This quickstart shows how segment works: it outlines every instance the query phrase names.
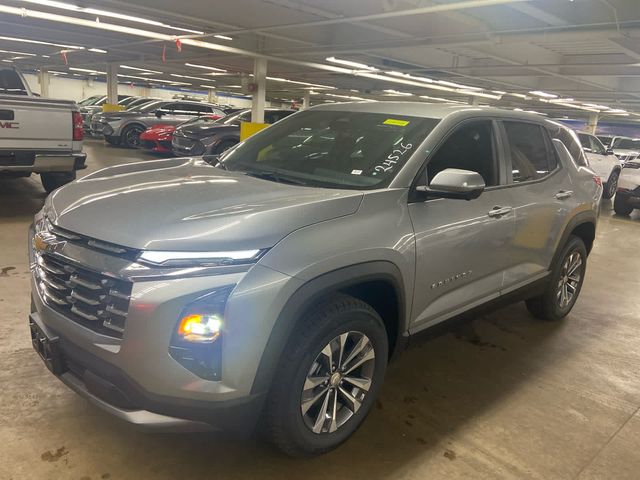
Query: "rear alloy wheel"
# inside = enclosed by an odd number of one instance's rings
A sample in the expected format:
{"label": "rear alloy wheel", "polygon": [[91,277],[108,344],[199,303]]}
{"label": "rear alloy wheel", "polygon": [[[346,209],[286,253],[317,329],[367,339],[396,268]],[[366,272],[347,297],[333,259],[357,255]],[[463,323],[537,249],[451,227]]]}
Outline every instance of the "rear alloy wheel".
{"label": "rear alloy wheel", "polygon": [[608,180],[605,185],[603,193],[603,199],[612,199],[615,194],[617,190],[618,181],[620,172],[616,170],[612,172]]}
{"label": "rear alloy wheel", "polygon": [[571,236],[564,247],[560,256],[550,275],[549,282],[544,293],[537,297],[526,300],[526,305],[528,309],[535,317],[547,320],[558,320],[566,316],[574,306],[582,287],[586,270],[587,253],[585,245],[582,239],[576,236]]}
{"label": "rear alloy wheel", "polygon": [[145,130],[143,126],[139,125],[130,125],[123,130],[121,137],[122,144],[126,147],[131,148],[138,148],[141,142],[140,140],[140,136]]}
{"label": "rear alloy wheel", "polygon": [[372,407],[383,380],[388,358],[388,342],[386,330],[381,318],[368,304],[347,295],[337,294],[316,306],[300,319],[299,325],[285,349],[273,380],[266,408],[266,427],[271,440],[285,453],[292,456],[309,456],[324,453],[335,448],[350,437],[360,425]]}
{"label": "rear alloy wheel", "polygon": [[630,215],[633,212],[634,208],[628,201],[626,198],[620,195],[616,195],[614,202],[614,210],[616,214],[626,216]]}

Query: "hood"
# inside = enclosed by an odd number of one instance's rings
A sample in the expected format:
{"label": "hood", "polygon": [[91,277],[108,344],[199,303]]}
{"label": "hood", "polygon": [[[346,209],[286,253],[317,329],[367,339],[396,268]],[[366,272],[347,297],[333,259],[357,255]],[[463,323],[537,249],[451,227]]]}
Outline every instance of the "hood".
{"label": "hood", "polygon": [[101,170],[56,190],[47,201],[46,212],[53,223],[72,232],[119,245],[139,249],[193,251],[238,250],[269,248],[291,232],[312,224],[355,213],[364,194],[358,191],[314,188],[282,184],[250,177],[238,172],[228,172],[211,166],[200,159],[179,158],[121,165]]}
{"label": "hood", "polygon": [[614,150],[614,154],[616,155],[627,156],[640,155],[640,150],[622,149],[615,148]]}
{"label": "hood", "polygon": [[233,125],[202,124],[198,125],[185,125],[177,129],[176,133],[190,138],[199,139],[209,137],[220,134],[224,134],[236,132],[239,134],[240,130],[239,125]]}

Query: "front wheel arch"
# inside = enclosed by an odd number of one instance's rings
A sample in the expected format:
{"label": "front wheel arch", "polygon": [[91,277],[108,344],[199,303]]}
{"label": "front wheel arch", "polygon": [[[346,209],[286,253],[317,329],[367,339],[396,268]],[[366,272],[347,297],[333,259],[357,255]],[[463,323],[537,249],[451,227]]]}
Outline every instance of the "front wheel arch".
{"label": "front wheel arch", "polygon": [[406,320],[405,294],[400,269],[394,264],[387,261],[373,261],[341,268],[321,275],[305,283],[289,298],[274,325],[261,358],[252,388],[251,393],[256,394],[268,391],[282,353],[297,325],[297,320],[315,305],[332,295],[338,293],[346,293],[368,303],[358,292],[360,286],[373,283],[384,285],[393,290],[397,304],[396,307],[397,319],[393,320],[380,314],[388,331],[390,357],[402,350],[407,338],[403,335],[407,329]]}

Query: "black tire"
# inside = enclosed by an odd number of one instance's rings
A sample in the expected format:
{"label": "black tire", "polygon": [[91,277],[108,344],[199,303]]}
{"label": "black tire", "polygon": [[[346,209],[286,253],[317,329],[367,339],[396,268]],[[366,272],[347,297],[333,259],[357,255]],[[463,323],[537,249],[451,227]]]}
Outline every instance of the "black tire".
{"label": "black tire", "polygon": [[120,137],[122,146],[129,148],[138,148],[140,145],[140,135],[144,132],[146,128],[142,125],[138,124],[132,124],[124,128]]}
{"label": "black tire", "polygon": [[120,137],[112,136],[104,136],[106,142],[114,146],[119,146],[121,141]]}
{"label": "black tire", "polygon": [[633,212],[634,208],[628,201],[626,198],[620,195],[616,195],[614,202],[614,210],[616,214],[621,215],[628,216]]}
{"label": "black tire", "polygon": [[50,193],[56,189],[76,179],[76,171],[72,171],[70,172],[49,172],[40,174],[42,184],[46,192]]}
{"label": "black tire", "polygon": [[223,153],[234,146],[239,142],[235,140],[225,140],[216,145],[212,150],[211,154],[215,155],[219,155]]}
{"label": "black tire", "polygon": [[[335,448],[345,441],[355,432],[371,409],[383,380],[388,358],[388,340],[386,330],[381,318],[371,306],[355,298],[341,294],[333,296],[310,310],[293,334],[281,358],[268,398],[266,409],[266,427],[269,438],[281,451],[291,456],[301,457],[322,454]],[[341,404],[337,411],[345,415],[344,423],[331,433],[334,424],[320,410],[340,398],[342,402],[347,398],[339,392],[354,387],[347,380],[341,381],[341,374],[324,375],[325,382],[305,391],[310,398],[315,398],[318,391],[327,393],[317,397],[322,401],[314,402],[304,415],[303,391],[308,375],[312,375],[312,368],[321,368],[318,359],[322,358],[321,351],[340,338],[346,338],[344,350],[346,358],[342,358],[347,365],[355,365],[355,359],[362,358],[362,352],[374,353],[376,357],[363,363],[368,370],[369,390],[350,390],[354,396],[362,395],[360,407],[355,412]],[[320,433],[314,433],[309,423],[309,412],[314,412],[313,417],[322,419]],[[370,341],[361,353],[350,360],[348,352],[357,351],[358,338]],[[320,371],[315,369],[313,375],[320,377]],[[322,431],[327,421],[326,429],[330,431]],[[359,377],[368,377],[360,372]]]}
{"label": "black tire", "polygon": [[603,199],[609,199],[613,198],[617,190],[617,186],[620,173],[618,170],[615,170],[611,175],[606,183],[605,183],[603,191]]}
{"label": "black tire", "polygon": [[[583,284],[586,270],[587,258],[587,253],[585,245],[582,239],[576,236],[572,235],[564,246],[550,275],[548,284],[543,294],[539,296],[526,300],[526,305],[529,311],[536,317],[545,320],[554,321],[562,319],[570,312],[578,298]],[[575,272],[579,274],[579,279],[572,288],[574,288],[573,294],[569,302],[565,304],[561,303],[562,291],[561,282],[565,282],[572,277],[567,274],[566,265],[572,255],[579,255],[580,261],[580,265]]]}

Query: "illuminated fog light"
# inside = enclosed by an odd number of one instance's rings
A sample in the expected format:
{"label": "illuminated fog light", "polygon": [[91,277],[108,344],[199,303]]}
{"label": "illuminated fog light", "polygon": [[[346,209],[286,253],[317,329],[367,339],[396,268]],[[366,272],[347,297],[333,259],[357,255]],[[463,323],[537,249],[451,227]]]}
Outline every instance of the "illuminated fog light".
{"label": "illuminated fog light", "polygon": [[178,329],[178,335],[185,341],[197,343],[207,343],[215,341],[220,334],[222,326],[222,320],[218,315],[200,314],[189,314],[181,319]]}

